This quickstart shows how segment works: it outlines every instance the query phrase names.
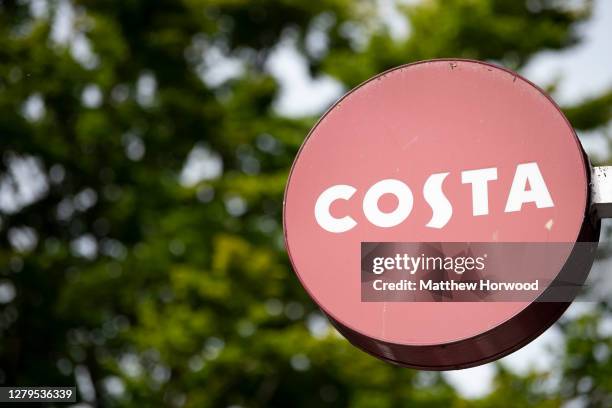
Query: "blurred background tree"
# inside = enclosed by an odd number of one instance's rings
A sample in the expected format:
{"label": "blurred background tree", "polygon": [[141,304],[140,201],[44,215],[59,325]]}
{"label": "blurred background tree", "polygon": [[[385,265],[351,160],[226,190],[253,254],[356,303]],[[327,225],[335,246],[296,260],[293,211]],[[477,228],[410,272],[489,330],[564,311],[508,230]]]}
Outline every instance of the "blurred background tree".
{"label": "blurred background tree", "polygon": [[[283,247],[281,213],[283,191],[291,161],[316,117],[290,118],[274,109],[281,87],[270,71],[270,57],[281,42],[292,41],[314,76],[330,75],[347,89],[386,69],[416,60],[450,56],[489,60],[519,71],[541,50],[564,50],[581,41],[575,26],[590,16],[591,2],[488,0],[428,0],[398,5],[399,15],[409,21],[409,35],[398,39],[380,17],[377,2],[365,0],[73,0],[1,0],[0,11],[0,382],[5,385],[78,385],[80,400],[94,406],[305,406],[389,407],[394,406],[559,406],[570,400],[601,406],[612,406],[611,340],[599,327],[611,317],[605,301],[579,318],[560,323],[567,339],[556,370],[519,375],[499,366],[490,395],[468,402],[439,374],[391,367],[355,349],[335,333],[295,280]],[[582,104],[565,107],[571,121],[580,130],[602,129],[612,117],[612,89],[607,89]]]}

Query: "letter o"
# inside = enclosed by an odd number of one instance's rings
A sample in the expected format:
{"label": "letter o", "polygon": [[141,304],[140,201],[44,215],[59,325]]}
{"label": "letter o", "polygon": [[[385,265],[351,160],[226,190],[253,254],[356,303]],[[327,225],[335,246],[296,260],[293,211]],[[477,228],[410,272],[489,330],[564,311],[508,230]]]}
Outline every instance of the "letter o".
{"label": "letter o", "polygon": [[[367,219],[373,224],[379,227],[387,228],[396,226],[405,220],[411,212],[413,207],[413,196],[409,187],[404,183],[395,179],[386,179],[380,181],[375,184],[367,191],[363,200],[363,211]],[[396,209],[391,212],[387,213],[381,211],[378,206],[378,200],[385,194],[394,194],[398,199],[398,204]]]}

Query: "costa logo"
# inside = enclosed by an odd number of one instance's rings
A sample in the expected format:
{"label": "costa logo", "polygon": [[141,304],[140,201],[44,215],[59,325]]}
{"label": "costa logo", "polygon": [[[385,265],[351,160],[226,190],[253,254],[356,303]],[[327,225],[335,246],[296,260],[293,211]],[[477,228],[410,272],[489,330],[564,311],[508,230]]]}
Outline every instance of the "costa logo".
{"label": "costa logo", "polygon": [[[363,212],[368,221],[374,225],[383,228],[395,227],[404,221],[412,212],[414,197],[411,188],[399,179],[386,179],[377,182],[368,189],[363,200]],[[525,203],[534,203],[537,208],[553,208],[554,204],[537,163],[519,164],[516,169],[504,211],[509,212],[520,211]],[[323,229],[333,233],[347,232],[358,224],[353,218],[347,215],[340,218],[331,215],[331,205],[338,200],[350,200],[358,189],[351,185],[340,184],[329,187],[318,197],[314,209],[316,220]],[[432,211],[432,217],[425,226],[431,228],[443,228],[452,217],[453,207],[443,190],[442,186],[449,173],[437,173],[428,177],[422,188],[423,196]],[[471,185],[473,216],[489,215],[488,194],[488,183],[497,179],[497,168],[486,168],[461,172],[461,183]],[[378,205],[379,199],[387,193],[396,197],[398,203],[396,208],[389,212],[382,212]]]}
{"label": "costa logo", "polygon": [[439,370],[469,367],[495,360],[529,343],[558,319],[580,291],[594,259],[602,217],[612,215],[612,186],[606,168],[592,168],[573,129],[552,99],[528,81],[512,71],[483,62],[453,59],[426,61],[395,68],[370,79],[348,93],[326,112],[307,136],[295,160],[286,187],[283,216],[286,247],[295,273],[305,290],[343,336],[359,348],[387,362],[420,369]]}

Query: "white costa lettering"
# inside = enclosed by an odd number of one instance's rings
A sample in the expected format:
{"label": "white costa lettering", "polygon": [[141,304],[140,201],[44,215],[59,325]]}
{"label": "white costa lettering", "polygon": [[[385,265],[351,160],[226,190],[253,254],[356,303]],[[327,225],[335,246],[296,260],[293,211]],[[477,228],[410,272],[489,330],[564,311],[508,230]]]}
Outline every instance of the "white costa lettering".
{"label": "white costa lettering", "polygon": [[442,189],[442,185],[449,173],[439,173],[429,177],[425,183],[423,189],[423,194],[426,201],[432,209],[432,217],[426,225],[427,227],[441,229],[447,224],[451,217],[453,212],[452,205],[445,195]]}
{"label": "white costa lettering", "polygon": [[[363,201],[363,212],[367,219],[373,224],[379,227],[386,228],[393,227],[403,222],[409,215],[413,206],[413,196],[409,187],[404,183],[398,180],[392,179],[388,179],[377,182],[367,191]],[[394,211],[387,213],[381,211],[378,206],[378,200],[385,194],[391,194],[396,196],[398,200],[398,205]]]}
{"label": "white costa lettering", "polygon": [[[384,179],[371,186],[364,195],[362,209],[366,219],[372,224],[381,228],[389,228],[397,226],[406,220],[412,211],[414,203],[414,198],[410,187],[402,181],[394,179]],[[504,212],[508,213],[521,211],[524,204],[534,203],[537,208],[549,208],[555,206],[537,162],[517,164]],[[323,191],[316,201],[314,210],[316,222],[325,230],[334,233],[342,233],[350,230],[357,225],[357,221],[348,214],[338,218],[331,214],[330,207],[336,200],[350,200],[356,192],[356,188],[350,185],[342,184],[332,186]],[[431,209],[433,215],[425,227],[439,229],[447,225],[453,214],[453,206],[442,189],[449,172],[433,174],[427,178],[423,186],[422,193],[425,200]],[[471,185],[473,216],[489,215],[489,183],[498,179],[497,167],[461,171],[461,183]],[[394,195],[398,202],[397,207],[389,212],[382,212],[379,207],[379,199],[386,194]]]}
{"label": "white costa lettering", "polygon": [[331,215],[330,211],[330,207],[333,202],[340,199],[347,200],[351,198],[356,191],[356,189],[349,185],[335,185],[324,191],[319,197],[315,205],[315,217],[319,225],[324,229],[333,233],[340,233],[345,232],[351,229],[357,224],[355,220],[348,215],[341,218],[336,218]]}
{"label": "white costa lettering", "polygon": [[489,213],[488,200],[488,182],[490,181],[497,180],[497,168],[487,168],[468,171],[463,171],[461,179],[463,184],[471,184],[472,188],[473,216],[487,215]]}
{"label": "white costa lettering", "polygon": [[[522,204],[533,202],[537,208],[544,208],[555,207],[537,163],[532,163],[518,164],[506,205],[505,212],[514,212],[522,210]],[[528,182],[530,190],[525,189]]]}

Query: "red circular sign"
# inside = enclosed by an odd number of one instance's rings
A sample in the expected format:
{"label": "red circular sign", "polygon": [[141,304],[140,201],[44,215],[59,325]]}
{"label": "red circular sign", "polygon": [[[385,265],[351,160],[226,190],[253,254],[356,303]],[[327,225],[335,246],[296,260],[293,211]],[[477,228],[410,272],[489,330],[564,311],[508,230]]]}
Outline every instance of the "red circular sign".
{"label": "red circular sign", "polygon": [[[362,348],[379,357],[408,366],[436,369],[470,366],[495,359],[525,344],[555,321],[568,304],[522,302],[422,302],[362,301],[361,244],[370,242],[576,242],[584,229],[588,192],[588,164],[573,129],[553,101],[538,88],[515,73],[486,63],[462,60],[434,60],[403,66],[378,75],[348,93],[322,117],[305,140],[293,165],[286,191],[284,210],[286,244],[294,269],[305,289],[345,336]],[[559,260],[559,271],[569,256]]]}

